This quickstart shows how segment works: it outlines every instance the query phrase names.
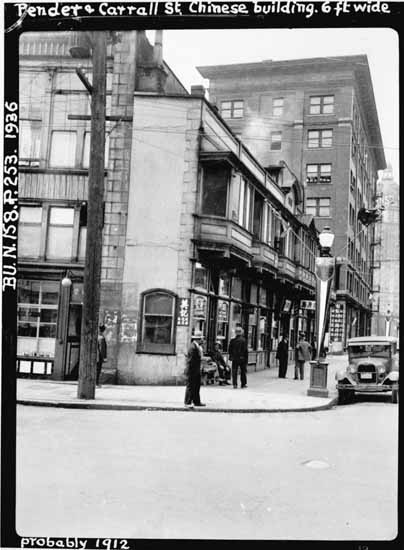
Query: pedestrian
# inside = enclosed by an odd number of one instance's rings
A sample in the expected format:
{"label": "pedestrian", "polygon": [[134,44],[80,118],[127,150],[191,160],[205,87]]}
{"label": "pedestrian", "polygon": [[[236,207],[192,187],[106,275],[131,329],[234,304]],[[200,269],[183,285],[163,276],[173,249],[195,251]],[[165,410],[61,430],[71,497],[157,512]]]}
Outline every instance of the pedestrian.
{"label": "pedestrian", "polygon": [[212,359],[215,363],[217,367],[219,376],[219,385],[229,385],[228,378],[228,373],[230,370],[222,354],[222,347],[220,342],[216,342],[214,345],[214,349],[210,355]]}
{"label": "pedestrian", "polygon": [[238,369],[240,368],[240,374],[241,388],[247,388],[247,377],[246,375],[248,359],[248,351],[247,342],[244,336],[244,332],[242,326],[238,323],[235,330],[236,336],[231,339],[229,346],[229,358],[232,362],[232,376],[233,386],[236,390],[237,386]]}
{"label": "pedestrian", "polygon": [[316,338],[314,335],[311,342],[311,359],[314,360],[316,359]]}
{"label": "pedestrian", "polygon": [[300,336],[299,341],[296,347],[295,366],[295,375],[294,379],[297,380],[298,378],[298,374],[300,375],[300,379],[303,380],[304,378],[304,370],[305,362],[311,360],[311,347],[309,343],[305,339],[304,333],[301,333]]}
{"label": "pedestrian", "polygon": [[288,339],[286,335],[282,335],[281,340],[278,345],[276,355],[276,359],[278,359],[279,365],[279,375],[278,373],[279,378],[285,378],[286,376],[288,364],[289,346]]}
{"label": "pedestrian", "polygon": [[104,362],[107,358],[107,347],[106,340],[104,334],[106,326],[102,324],[99,327],[99,332],[97,342],[97,362],[96,383],[97,387],[101,387],[100,380],[100,376],[102,368]]}
{"label": "pedestrian", "polygon": [[193,340],[190,345],[187,355],[187,363],[185,373],[187,378],[184,405],[190,408],[194,406],[201,407],[206,406],[200,399],[201,373],[201,363],[203,352],[203,346],[204,342],[202,337]]}

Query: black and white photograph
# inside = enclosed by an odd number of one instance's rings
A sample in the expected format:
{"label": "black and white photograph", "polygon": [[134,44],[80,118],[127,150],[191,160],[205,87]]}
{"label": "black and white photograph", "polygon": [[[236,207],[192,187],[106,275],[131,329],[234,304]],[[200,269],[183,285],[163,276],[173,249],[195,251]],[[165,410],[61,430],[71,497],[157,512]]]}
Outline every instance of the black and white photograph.
{"label": "black and white photograph", "polygon": [[[11,444],[16,473],[6,481],[18,547],[136,549],[138,540],[263,541],[355,541],[353,548],[366,550],[365,541],[398,543],[399,291],[399,36],[389,22],[367,27],[357,14],[353,24],[310,27],[309,6],[348,4],[341,2],[254,2],[255,8],[296,7],[300,23],[273,27],[270,11],[259,25],[236,27],[242,12],[221,29],[212,2],[187,2],[191,17],[204,16],[203,25],[192,25],[188,17],[174,29],[169,19],[139,18],[137,3],[50,4],[49,29],[35,22],[44,19],[39,2],[13,5],[14,25],[5,26],[4,37],[16,36],[17,56],[4,62],[18,82],[14,99],[4,96],[3,261],[3,398],[3,446]],[[98,26],[84,15],[90,5],[104,18]],[[165,2],[165,9],[180,10],[183,2]],[[66,16],[73,24],[58,24]]]}

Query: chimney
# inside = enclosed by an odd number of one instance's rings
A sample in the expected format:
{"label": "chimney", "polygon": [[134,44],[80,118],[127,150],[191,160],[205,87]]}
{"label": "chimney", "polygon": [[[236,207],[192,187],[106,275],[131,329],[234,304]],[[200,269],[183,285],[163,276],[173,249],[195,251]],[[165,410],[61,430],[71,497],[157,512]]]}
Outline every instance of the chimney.
{"label": "chimney", "polygon": [[191,88],[191,94],[192,96],[204,98],[205,96],[205,89],[203,85],[192,85]]}
{"label": "chimney", "polygon": [[154,49],[153,53],[154,61],[157,67],[161,66],[163,61],[163,54],[162,50],[163,46],[163,31],[161,30],[156,30],[155,33]]}

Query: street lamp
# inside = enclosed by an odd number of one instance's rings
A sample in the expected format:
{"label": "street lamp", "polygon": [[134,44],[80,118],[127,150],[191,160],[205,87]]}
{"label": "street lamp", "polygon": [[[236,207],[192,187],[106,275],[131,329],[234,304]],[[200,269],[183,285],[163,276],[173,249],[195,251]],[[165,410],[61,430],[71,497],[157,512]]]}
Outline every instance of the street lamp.
{"label": "street lamp", "polygon": [[328,397],[327,382],[327,376],[328,362],[320,360],[321,351],[323,348],[324,339],[329,307],[331,289],[335,271],[335,258],[331,254],[331,250],[335,236],[331,231],[329,227],[325,227],[319,236],[320,250],[320,255],[316,257],[315,262],[316,290],[316,327],[317,347],[315,360],[310,361],[310,386],[306,394],[311,396]]}

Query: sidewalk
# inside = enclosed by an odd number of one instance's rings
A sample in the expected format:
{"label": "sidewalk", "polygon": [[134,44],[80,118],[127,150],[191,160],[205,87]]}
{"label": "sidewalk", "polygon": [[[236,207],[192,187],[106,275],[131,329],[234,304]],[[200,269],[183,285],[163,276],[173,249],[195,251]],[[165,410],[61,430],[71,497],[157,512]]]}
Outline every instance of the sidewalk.
{"label": "sidewalk", "polygon": [[[335,380],[334,375],[336,369],[346,364],[346,356],[329,356],[328,380],[329,398],[321,398],[308,396],[310,366],[306,364],[305,377],[303,381],[293,379],[294,373],[293,364],[288,367],[287,379],[278,379],[278,368],[267,369],[263,371],[248,373],[248,388],[235,390],[232,386],[209,385],[201,387],[201,400],[208,406],[201,408],[195,408],[190,411],[217,412],[300,412],[327,409],[332,407],[336,402]],[[123,410],[152,410],[185,411],[183,404],[185,390],[185,386],[129,386],[105,385],[96,389],[96,398],[92,400],[78,400],[77,395],[77,383],[22,379],[17,379],[17,403],[24,405],[45,406],[86,409]]]}

